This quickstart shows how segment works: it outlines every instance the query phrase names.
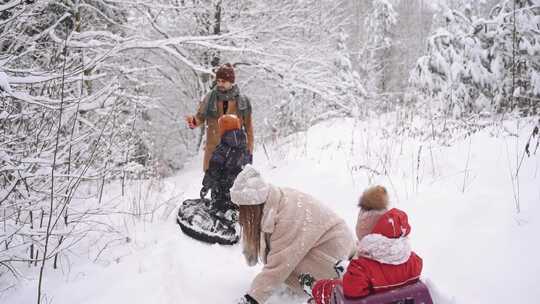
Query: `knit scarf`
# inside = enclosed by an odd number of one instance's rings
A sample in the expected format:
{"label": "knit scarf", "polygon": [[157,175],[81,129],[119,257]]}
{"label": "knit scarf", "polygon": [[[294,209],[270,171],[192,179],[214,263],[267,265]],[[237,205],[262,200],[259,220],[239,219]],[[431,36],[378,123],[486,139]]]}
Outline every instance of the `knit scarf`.
{"label": "knit scarf", "polygon": [[217,89],[217,87],[212,90],[209,94],[208,99],[207,109],[206,113],[207,117],[211,117],[215,118],[218,117],[218,110],[217,105],[219,101],[227,101],[234,100],[237,102],[238,110],[242,115],[245,113],[249,106],[247,100],[246,100],[240,96],[240,91],[237,85],[233,85],[233,87],[226,91],[221,91]]}

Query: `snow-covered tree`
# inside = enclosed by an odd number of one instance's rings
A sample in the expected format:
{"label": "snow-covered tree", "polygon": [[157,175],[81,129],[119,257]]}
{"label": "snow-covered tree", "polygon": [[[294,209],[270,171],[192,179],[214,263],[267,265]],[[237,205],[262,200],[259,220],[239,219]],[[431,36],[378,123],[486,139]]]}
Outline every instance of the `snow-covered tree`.
{"label": "snow-covered tree", "polygon": [[418,58],[425,55],[426,47],[426,38],[431,32],[432,21],[435,10],[433,6],[433,2],[425,0],[411,0],[407,1],[399,1],[393,6],[398,16],[394,28],[395,36],[391,47],[389,51],[388,64],[386,70],[386,76],[385,93],[393,97],[394,100],[400,100],[408,85],[408,80],[410,71],[415,65]]}
{"label": "snow-covered tree", "polygon": [[538,112],[540,96],[540,84],[538,80],[540,73],[540,2],[531,0],[506,0],[492,10],[490,19],[477,21],[474,26],[474,33],[487,54],[484,58],[484,62],[491,64],[486,69],[494,74],[495,78],[490,87],[483,83],[483,85],[489,88],[489,96],[493,96],[495,106],[500,109],[513,109],[517,107],[526,114],[533,114]]}
{"label": "snow-covered tree", "polygon": [[444,18],[446,21],[446,27],[438,29],[435,34],[428,39],[428,55],[421,57],[418,61],[416,68],[411,73],[411,80],[416,87],[431,104],[435,103],[442,111],[452,111],[456,109],[461,113],[460,106],[470,104],[470,88],[464,80],[470,73],[470,54],[466,51],[471,49],[465,47],[471,43],[466,34],[471,22],[466,17],[455,11],[447,10]]}
{"label": "snow-covered tree", "polygon": [[357,106],[355,115],[361,115],[365,110],[365,98],[367,94],[364,88],[358,72],[354,70],[351,59],[351,53],[347,45],[348,36],[344,29],[340,27],[339,31],[339,35],[337,38],[337,50],[335,60],[335,64],[338,75],[340,77],[341,85],[336,87],[339,95],[343,96],[343,99],[350,101],[353,105],[356,104]]}
{"label": "snow-covered tree", "polygon": [[[144,168],[149,153],[136,154],[144,145],[144,133],[134,127],[134,123],[140,119],[148,99],[142,94],[136,94],[143,84],[139,77],[144,72],[144,65],[136,64],[129,56],[116,53],[112,50],[126,35],[126,15],[122,5],[91,1],[5,1],[0,7],[0,66],[2,85],[0,113],[0,224],[4,227],[0,239],[0,274],[10,268],[14,274],[24,261],[36,265],[67,253],[67,249],[92,232],[101,229],[97,223],[89,221],[87,215],[92,206],[71,206],[79,185],[85,181],[98,181],[101,186],[110,178],[120,176],[138,166]],[[98,189],[94,193],[101,202],[101,193]]]}
{"label": "snow-covered tree", "polygon": [[447,10],[444,15],[446,26],[437,30],[428,40],[428,55],[419,59],[416,67],[411,73],[411,85],[421,93],[421,98],[432,105],[435,104],[438,110],[458,116],[485,110],[490,111],[510,109],[516,106],[529,110],[536,107],[538,96],[538,84],[534,82],[540,70],[538,59],[539,32],[538,25],[539,11],[533,1],[504,1],[494,8],[489,18],[475,18],[470,14],[466,15],[454,10]]}
{"label": "snow-covered tree", "polygon": [[[1,75],[0,136],[0,223],[8,231],[1,236],[0,266],[19,267],[21,261],[41,262],[59,254],[95,227],[85,224],[85,208],[74,208],[71,204],[79,185],[90,182],[99,186],[89,193],[100,203],[104,184],[110,179],[146,176],[160,170],[155,163],[164,164],[164,168],[179,167],[198,141],[197,135],[181,126],[183,115],[194,111],[197,102],[212,84],[212,68],[219,63],[230,62],[235,65],[240,86],[253,102],[257,134],[264,135],[263,118],[267,117],[284,133],[308,125],[330,110],[337,115],[353,115],[360,101],[355,77],[347,60],[348,56],[340,30],[347,22],[347,1],[314,0],[298,1],[208,0],[186,1],[161,0],[151,2],[74,0],[12,1],[0,4],[0,69]],[[46,242],[56,245],[47,251],[44,259]],[[282,119],[292,119],[291,124],[279,124]]]}
{"label": "snow-covered tree", "polygon": [[[346,1],[198,1],[177,5],[178,9],[190,13],[180,14],[173,10],[163,11],[161,7],[175,7],[175,1],[161,1],[152,6],[139,7],[145,14],[138,18],[139,42],[131,41],[128,45],[146,44],[153,54],[148,58],[159,67],[160,73],[167,79],[157,91],[164,94],[158,100],[167,108],[174,109],[174,113],[167,113],[164,120],[156,117],[154,127],[166,124],[170,126],[178,126],[183,115],[192,112],[200,98],[209,88],[211,81],[207,81],[214,64],[229,62],[234,64],[238,75],[237,79],[244,93],[250,96],[254,107],[255,123],[259,134],[266,134],[265,124],[258,125],[265,117],[280,118],[276,105],[294,94],[296,102],[309,110],[305,112],[308,121],[328,109],[336,110],[341,115],[350,115],[355,109],[357,101],[343,95],[350,85],[342,80],[334,63],[335,51],[340,29],[348,21]],[[174,133],[180,140],[177,145],[193,144],[193,131],[179,130]],[[211,19],[207,23],[197,21],[197,16]],[[162,118],[164,113],[155,110],[154,114]],[[175,37],[190,37],[186,41]],[[213,34],[218,28],[219,21],[219,35]]]}
{"label": "snow-covered tree", "polygon": [[373,94],[378,94],[386,91],[387,83],[388,58],[392,47],[394,35],[394,27],[397,21],[397,15],[391,3],[387,0],[373,0],[371,9],[365,20],[364,24],[367,36],[365,44],[359,54],[359,63],[361,74],[365,81],[365,87],[367,91]]}

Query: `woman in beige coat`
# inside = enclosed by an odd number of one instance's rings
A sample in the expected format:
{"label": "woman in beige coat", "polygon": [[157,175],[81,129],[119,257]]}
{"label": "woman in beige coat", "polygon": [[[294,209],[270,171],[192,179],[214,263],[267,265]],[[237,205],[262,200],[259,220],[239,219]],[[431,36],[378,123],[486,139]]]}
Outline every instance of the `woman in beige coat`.
{"label": "woman in beige coat", "polygon": [[248,164],[236,179],[231,191],[231,200],[240,207],[239,221],[242,228],[242,236],[243,252],[249,265],[253,266],[260,261],[264,264],[262,271],[255,277],[247,294],[238,303],[265,303],[276,287],[283,283],[296,290],[302,291],[298,281],[298,275],[304,272],[310,272],[316,278],[333,278],[337,275],[333,267],[336,261],[350,257],[355,251],[355,244],[351,233],[344,221],[332,211],[321,204],[312,196],[293,189],[279,187],[266,183],[254,167]]}

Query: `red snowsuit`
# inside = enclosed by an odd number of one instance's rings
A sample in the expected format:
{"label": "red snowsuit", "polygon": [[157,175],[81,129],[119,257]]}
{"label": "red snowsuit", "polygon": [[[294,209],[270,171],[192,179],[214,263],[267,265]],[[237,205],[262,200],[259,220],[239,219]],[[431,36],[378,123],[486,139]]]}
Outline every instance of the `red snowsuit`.
{"label": "red snowsuit", "polygon": [[418,280],[422,269],[422,259],[411,250],[406,238],[411,229],[405,212],[394,208],[382,215],[375,225],[371,233],[360,240],[359,246],[358,257],[351,261],[342,279],[322,280],[316,281],[312,289],[313,297],[317,304],[329,303],[333,288],[337,285],[342,285],[344,294],[347,298],[357,298],[399,287]]}

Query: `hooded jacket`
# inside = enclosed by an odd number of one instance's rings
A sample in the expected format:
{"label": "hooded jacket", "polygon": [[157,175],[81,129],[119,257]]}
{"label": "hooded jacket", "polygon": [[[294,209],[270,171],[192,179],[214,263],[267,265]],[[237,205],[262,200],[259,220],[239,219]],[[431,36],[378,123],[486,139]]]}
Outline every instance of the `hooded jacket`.
{"label": "hooded jacket", "polygon": [[370,234],[363,237],[359,243],[358,257],[351,261],[342,280],[321,280],[316,282],[313,288],[313,295],[316,303],[328,303],[334,286],[342,284],[344,295],[349,298],[357,298],[366,296],[372,293],[382,292],[414,282],[419,279],[422,269],[422,259],[411,250],[407,237],[411,230],[406,213],[398,209],[394,208],[380,216]]}

